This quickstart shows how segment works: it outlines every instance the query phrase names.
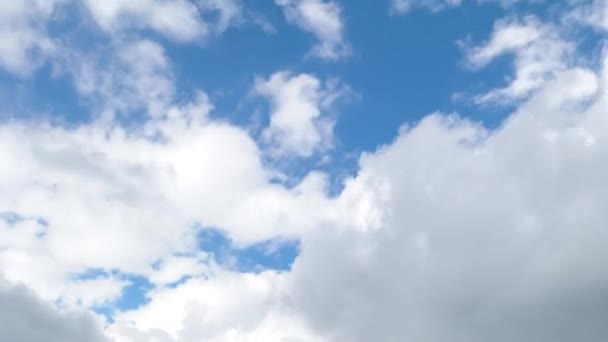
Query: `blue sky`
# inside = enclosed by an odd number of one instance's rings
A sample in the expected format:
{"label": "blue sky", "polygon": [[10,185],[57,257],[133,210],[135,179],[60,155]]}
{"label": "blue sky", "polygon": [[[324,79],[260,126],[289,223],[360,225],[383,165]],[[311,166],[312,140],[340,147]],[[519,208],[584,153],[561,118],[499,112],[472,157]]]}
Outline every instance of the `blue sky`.
{"label": "blue sky", "polygon": [[[353,47],[352,56],[338,62],[305,57],[315,38],[284,21],[280,8],[268,1],[248,6],[252,12],[268,21],[274,28],[275,32],[267,32],[251,23],[242,23],[224,33],[221,38],[193,44],[180,44],[149,32],[139,33],[143,37],[159,39],[164,45],[176,73],[178,91],[187,94],[196,89],[205,89],[210,95],[216,108],[216,114],[242,125],[250,124],[253,110],[264,105],[245,98],[255,77],[268,75],[278,70],[313,73],[321,77],[339,78],[351,87],[356,96],[341,116],[336,129],[342,146],[347,150],[370,150],[391,140],[403,123],[415,121],[431,112],[463,109],[490,123],[498,121],[507,112],[498,110],[495,116],[477,113],[474,107],[452,101],[452,94],[459,92],[473,92],[499,85],[510,68],[507,60],[488,72],[475,73],[463,67],[463,52],[455,42],[468,38],[475,42],[483,42],[496,19],[532,8],[533,12],[543,14],[548,4],[536,5],[523,4],[505,9],[495,4],[482,4],[466,3],[457,10],[450,10],[434,13],[418,9],[406,16],[388,15],[388,5],[365,1],[342,4],[343,19],[348,28],[346,38]],[[52,65],[46,64],[31,77],[23,79],[6,72],[2,73],[3,96],[9,107],[14,106],[23,111],[45,112],[68,121],[90,120],[91,114],[83,100],[79,99],[70,80],[64,75],[55,75]],[[108,43],[108,39],[91,28],[86,18],[68,17],[65,23],[55,23],[53,31],[61,40],[72,41],[83,49],[93,49]]]}
{"label": "blue sky", "polygon": [[[591,264],[605,259],[604,174],[608,152],[606,115],[608,4],[603,0],[528,1],[524,0],[106,0],[14,0],[0,4],[0,323],[4,299],[24,302],[15,317],[19,324],[0,324],[0,335],[21,341],[40,341],[36,334],[60,341],[168,342],[209,341],[498,341],[554,341],[556,337],[593,342],[606,340],[602,309],[589,304],[601,299],[608,277]],[[14,328],[33,325],[29,309],[48,321],[48,331]]]}

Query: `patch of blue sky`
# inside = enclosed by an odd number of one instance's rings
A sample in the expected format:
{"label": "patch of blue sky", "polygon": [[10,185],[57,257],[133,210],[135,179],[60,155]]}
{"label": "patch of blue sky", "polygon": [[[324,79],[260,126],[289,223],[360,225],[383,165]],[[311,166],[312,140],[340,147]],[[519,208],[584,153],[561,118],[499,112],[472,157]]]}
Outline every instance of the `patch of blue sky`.
{"label": "patch of blue sky", "polygon": [[131,283],[124,288],[119,299],[114,302],[107,305],[96,308],[97,312],[104,312],[111,313],[111,309],[122,311],[127,311],[136,309],[145,304],[150,300],[146,295],[148,292],[154,288],[148,279],[142,276],[130,275],[125,275],[123,278]]}
{"label": "patch of blue sky", "polygon": [[10,211],[2,211],[4,212],[0,212],[0,220],[2,220],[6,222],[9,226],[13,226],[13,225],[26,219],[24,216],[20,215],[17,213]]}
{"label": "patch of blue sky", "polygon": [[123,288],[119,297],[115,300],[98,305],[92,308],[94,312],[103,316],[110,321],[117,311],[127,311],[136,309],[148,302],[147,293],[155,287],[146,277],[137,275],[123,274],[113,270],[94,269],[90,269],[72,276],[73,279],[82,281],[106,278],[110,276],[115,276],[125,281],[129,284]]}
{"label": "patch of blue sky", "polygon": [[289,271],[299,252],[299,242],[291,240],[271,240],[244,247],[240,247],[236,245],[224,234],[220,231],[215,229],[205,229],[200,232],[199,239],[199,247],[201,250],[211,254],[219,264],[227,268],[241,272],[245,272],[258,273],[266,270]]}
{"label": "patch of blue sky", "polygon": [[30,220],[34,221],[41,226],[46,227],[48,226],[48,222],[44,218],[40,217],[30,216],[23,215],[12,211],[0,211],[0,219],[6,222],[9,226],[13,226],[18,223]]}
{"label": "patch of blue sky", "polygon": [[93,114],[90,110],[89,103],[80,97],[67,75],[59,75],[55,73],[53,65],[44,64],[36,73],[34,77],[22,79],[9,74],[0,72],[0,104],[3,108],[0,120],[6,120],[17,119],[37,122],[44,121],[58,123],[68,127],[77,125],[91,120]]}

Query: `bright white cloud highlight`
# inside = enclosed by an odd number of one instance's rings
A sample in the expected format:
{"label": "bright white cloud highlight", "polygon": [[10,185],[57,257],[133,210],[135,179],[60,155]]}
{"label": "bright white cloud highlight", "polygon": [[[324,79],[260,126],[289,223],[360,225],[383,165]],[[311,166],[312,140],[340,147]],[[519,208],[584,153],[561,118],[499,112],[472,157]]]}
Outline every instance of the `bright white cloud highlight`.
{"label": "bright white cloud highlight", "polygon": [[254,91],[259,94],[269,98],[271,105],[270,123],[263,133],[265,140],[271,145],[272,151],[280,156],[294,155],[304,157],[310,157],[316,152],[327,150],[332,147],[333,139],[334,118],[327,114],[336,100],[345,95],[345,88],[335,81],[323,82],[314,76],[309,74],[292,75],[287,72],[277,72],[268,79],[257,79]]}
{"label": "bright white cloud highlight", "polygon": [[[1,220],[0,263],[4,275],[11,281],[25,283],[46,299],[86,305],[110,300],[118,295],[106,278],[89,285],[100,286],[100,298],[91,298],[71,287],[73,276],[91,269],[111,270],[148,276],[155,283],[163,285],[177,281],[186,276],[200,276],[206,269],[194,266],[197,260],[174,259],[173,255],[196,254],[197,226],[221,228],[240,246],[275,238],[296,238],[306,231],[317,228],[320,222],[343,221],[343,216],[359,206],[355,192],[353,202],[337,205],[325,196],[326,182],[324,175],[313,172],[292,190],[271,182],[277,171],[263,166],[261,151],[245,130],[220,121],[210,120],[207,115],[212,107],[202,92],[197,99],[182,105],[172,105],[163,116],[149,120],[129,131],[118,125],[96,122],[72,128],[41,123],[3,123],[0,127],[0,164],[11,166],[0,169],[0,207],[5,212],[25,218],[16,223]],[[374,213],[366,207],[348,218],[352,224],[363,227]],[[151,265],[162,260],[156,271]],[[165,265],[174,265],[169,271]]]}

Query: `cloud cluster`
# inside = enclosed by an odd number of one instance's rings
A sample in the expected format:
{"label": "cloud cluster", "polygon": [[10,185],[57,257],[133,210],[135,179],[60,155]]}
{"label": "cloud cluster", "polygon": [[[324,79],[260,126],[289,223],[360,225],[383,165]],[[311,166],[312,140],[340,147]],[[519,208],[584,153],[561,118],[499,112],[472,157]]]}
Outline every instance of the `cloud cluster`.
{"label": "cloud cluster", "polygon": [[9,341],[30,342],[48,341],[53,342],[74,342],[78,341],[97,342],[109,342],[104,336],[100,325],[90,314],[70,312],[60,312],[49,304],[38,299],[33,293],[22,286],[14,286],[8,284],[0,278],[0,334],[2,338]]}
{"label": "cloud cluster", "polygon": [[[4,221],[10,240],[1,243],[0,263],[6,276],[13,281],[24,281],[51,296],[62,295],[60,283],[67,275],[91,269],[119,270],[126,273],[145,273],[151,264],[174,253],[190,251],[197,246],[195,239],[198,226],[222,228],[237,242],[246,244],[278,237],[297,237],[301,232],[315,228],[319,220],[333,220],[343,208],[334,208],[325,196],[325,178],[319,174],[311,174],[292,190],[271,182],[276,173],[262,165],[260,149],[244,129],[206,118],[210,107],[206,96],[200,95],[199,101],[179,107],[171,107],[162,119],[149,121],[137,130],[131,131],[97,122],[75,128],[39,124],[7,123],[0,126],[0,138],[2,149],[2,164],[11,166],[0,171],[0,206],[4,211],[21,218],[16,222]],[[37,270],[41,263],[57,264],[46,269],[48,275]],[[318,212],[318,217],[307,218],[310,211]],[[9,229],[13,224],[24,228]],[[53,284],[57,288],[45,289]]]}
{"label": "cloud cluster", "polygon": [[[601,202],[608,194],[602,185],[608,149],[606,71],[577,70],[567,70],[518,109],[500,128],[492,132],[475,123],[452,115],[432,114],[413,127],[405,128],[392,144],[362,157],[358,175],[348,181],[337,202],[350,201],[354,192],[377,193],[369,205],[376,208],[376,220],[365,225],[367,229],[329,224],[323,229],[302,234],[302,251],[292,271],[286,274],[231,275],[186,283],[173,292],[153,293],[150,305],[127,315],[141,331],[158,327],[180,342],[212,337],[224,341],[256,339],[242,333],[263,328],[279,309],[296,315],[281,327],[302,326],[309,330],[297,333],[302,341],[404,341],[514,341],[518,340],[551,341],[556,339],[602,341],[608,332],[603,324],[605,311],[601,304],[608,281],[604,252],[608,237],[603,225],[607,218]],[[195,315],[192,310],[209,315],[194,319],[201,324],[197,333],[192,332],[191,319],[181,316],[176,322],[162,320],[169,304],[182,315]],[[238,278],[239,289],[233,289],[240,302],[250,303],[231,307],[231,300],[220,300],[231,287],[224,277]],[[571,91],[570,86],[587,91]]]}
{"label": "cloud cluster", "polygon": [[354,226],[346,221],[321,224],[322,229],[302,233],[302,251],[290,273],[235,274],[221,273],[207,279],[189,281],[173,290],[164,290],[151,294],[151,302],[143,308],[124,314],[124,322],[109,329],[119,336],[136,336],[135,331],[163,330],[166,341],[253,341],[262,337],[276,342],[293,335],[295,341],[447,341],[552,341],[556,339],[602,341],[608,332],[604,326],[605,311],[601,304],[608,281],[604,248],[608,238],[603,224],[607,218],[601,202],[608,194],[602,185],[608,152],[606,66],[601,72],[579,69],[566,70],[521,106],[500,128],[491,131],[474,122],[452,115],[432,114],[413,127],[405,127],[394,142],[361,158],[358,175],[346,181],[345,189],[334,201],[341,203],[356,201],[365,209],[361,198],[374,198],[366,203],[376,214],[362,226]]}
{"label": "cloud cluster", "polygon": [[322,151],[330,148],[333,142],[333,132],[334,120],[323,112],[330,111],[333,104],[348,92],[335,81],[329,81],[324,84],[316,77],[309,74],[291,75],[287,72],[277,72],[267,80],[258,79],[255,86],[255,92],[270,99],[272,106],[272,111],[270,117],[270,122],[264,133],[265,137],[277,154],[284,156],[292,155],[306,157],[310,157],[315,151]]}
{"label": "cloud cluster", "polygon": [[[353,182],[369,179],[385,182],[390,195],[383,207],[382,223],[377,230],[317,234],[304,239],[302,252],[292,271],[293,301],[318,331],[336,340],[363,341],[537,341],[570,340],[602,341],[608,332],[601,322],[606,315],[600,304],[607,285],[608,273],[603,271],[604,246],[608,241],[604,223],[608,218],[601,208],[606,193],[602,176],[608,151],[606,124],[607,102],[606,83],[598,84],[597,79],[606,76],[576,70],[566,72],[520,108],[498,130],[490,131],[469,120],[437,114],[427,117],[414,127],[405,129],[392,144],[362,158],[358,176]],[[580,105],[591,98],[593,102],[580,110]],[[586,92],[571,91],[570,86]]]}
{"label": "cloud cluster", "polygon": [[[144,111],[141,119],[129,121],[102,114],[87,122],[70,126],[38,120],[0,122],[0,207],[0,275],[7,280],[0,281],[0,335],[14,341],[112,341],[116,342],[277,341],[303,342],[322,341],[417,341],[422,342],[605,341],[608,334],[604,301],[608,282],[605,175],[608,168],[608,52],[604,52],[594,67],[577,63],[575,44],[564,39],[555,27],[532,17],[499,20],[485,43],[464,49],[470,66],[480,69],[504,54],[514,57],[514,76],[506,87],[482,95],[478,102],[509,101],[515,109],[496,130],[455,114],[433,113],[414,124],[403,126],[393,142],[361,155],[356,174],[345,178],[340,193],[329,196],[327,174],[312,170],[291,188],[276,181],[283,176],[264,160],[269,153],[279,158],[310,157],[331,147],[334,118],[326,112],[345,94],[341,85],[308,73],[278,72],[254,82],[252,91],[269,101],[269,122],[258,142],[246,129],[210,115],[215,106],[202,90],[190,97],[179,97],[169,59],[160,43],[137,37],[112,39],[108,62],[76,58],[70,74],[80,94],[100,100],[103,110],[127,115]],[[192,40],[206,33],[194,13],[206,8],[233,13],[228,2],[143,1],[126,2],[114,0],[90,8],[99,25],[110,34],[126,29],[151,29],[174,40]],[[298,239],[301,247],[291,270],[243,273],[222,267],[197,241],[201,228],[217,228],[240,247],[269,240]],[[278,1],[291,21],[318,36],[317,56],[333,59],[344,55],[343,29],[339,7],[334,1]],[[152,287],[139,307],[129,310],[113,306],[112,321],[99,322],[90,314],[68,313],[115,303],[134,275],[147,279]],[[20,6],[0,5],[7,14],[18,22],[26,15]],[[228,13],[219,22],[230,22]]]}
{"label": "cloud cluster", "polygon": [[[137,310],[119,315],[116,322],[109,329],[109,335],[115,337],[117,342],[138,341],[149,341],[151,336],[157,336],[159,342],[172,342],[176,341],[193,342],[202,340],[215,342],[234,341],[299,341],[324,341],[308,328],[302,318],[282,302],[284,275],[268,271],[260,274],[238,274],[222,272],[209,279],[190,280],[175,289],[162,289],[151,294],[152,301],[147,305]],[[153,332],[146,335],[145,331]]]}

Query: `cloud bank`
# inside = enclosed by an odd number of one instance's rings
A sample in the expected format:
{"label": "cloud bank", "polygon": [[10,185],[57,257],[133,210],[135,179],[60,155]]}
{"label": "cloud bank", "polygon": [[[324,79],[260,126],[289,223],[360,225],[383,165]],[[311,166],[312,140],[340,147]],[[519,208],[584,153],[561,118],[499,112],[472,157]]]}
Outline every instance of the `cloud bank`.
{"label": "cloud bank", "polygon": [[[472,71],[487,67],[502,55],[512,59],[512,74],[503,86],[473,98],[474,105],[509,104],[514,110],[493,129],[460,113],[430,113],[417,122],[404,124],[391,142],[359,155],[355,173],[342,179],[341,191],[330,193],[330,173],[313,167],[288,185],[277,163],[320,158],[335,142],[333,104],[347,94],[347,85],[311,72],[280,71],[251,78],[252,97],[266,105],[268,122],[259,135],[218,115],[210,95],[201,89],[185,94],[180,91],[168,51],[160,41],[140,31],[150,30],[180,44],[193,43],[207,34],[201,11],[218,11],[216,32],[225,30],[240,8],[238,3],[166,1],[113,2],[102,5],[84,2],[94,28],[111,37],[100,49],[108,58],[101,60],[62,41],[59,54],[20,58],[50,39],[43,27],[31,24],[30,15],[51,18],[56,8],[52,5],[30,13],[18,6],[0,5],[0,14],[12,19],[9,29],[36,37],[23,46],[9,45],[14,57],[0,57],[0,65],[13,76],[28,77],[48,58],[55,62],[78,95],[92,102],[90,121],[68,124],[42,118],[3,120],[0,127],[0,219],[0,335],[12,341],[112,341],[116,342],[275,341],[288,342],[327,341],[417,341],[422,342],[605,341],[607,336],[605,300],[608,283],[606,212],[608,157],[608,52],[584,59],[566,30],[581,24],[597,28],[596,19],[583,20],[586,7],[563,15],[565,29],[531,16],[500,19],[482,43],[461,43],[464,58]],[[262,269],[245,273],[220,263],[211,251],[201,248],[199,237],[205,229],[216,229],[238,247],[298,240],[300,251],[289,271]],[[341,8],[336,1],[276,1],[288,21],[314,34],[319,41],[312,54],[334,60],[347,56]],[[149,284],[137,306],[126,308],[119,304],[127,289],[143,278]]]}

